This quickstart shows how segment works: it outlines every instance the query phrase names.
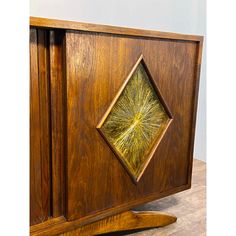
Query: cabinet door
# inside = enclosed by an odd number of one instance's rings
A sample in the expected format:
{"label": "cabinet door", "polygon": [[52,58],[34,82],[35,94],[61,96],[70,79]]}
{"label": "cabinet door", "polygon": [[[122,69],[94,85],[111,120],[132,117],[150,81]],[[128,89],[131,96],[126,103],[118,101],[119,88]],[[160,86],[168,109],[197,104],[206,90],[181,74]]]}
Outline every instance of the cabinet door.
{"label": "cabinet door", "polygon": [[[201,48],[198,42],[185,40],[125,36],[101,33],[93,33],[70,30],[66,32],[65,48],[66,54],[66,148],[66,208],[68,220],[85,219],[113,214],[128,209],[145,202],[153,200],[190,188],[192,167],[194,132],[198,87],[198,74]],[[144,119],[140,125],[140,115],[144,115]]]}

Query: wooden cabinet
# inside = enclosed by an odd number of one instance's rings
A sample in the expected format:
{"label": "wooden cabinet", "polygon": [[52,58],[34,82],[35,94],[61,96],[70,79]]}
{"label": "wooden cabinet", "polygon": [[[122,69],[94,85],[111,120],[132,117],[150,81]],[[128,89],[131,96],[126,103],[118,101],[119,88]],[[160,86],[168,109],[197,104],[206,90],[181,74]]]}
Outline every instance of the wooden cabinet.
{"label": "wooden cabinet", "polygon": [[203,40],[201,36],[184,35],[71,22],[36,18],[31,18],[30,39],[30,168],[31,235],[53,235],[63,233],[116,214],[132,209],[132,207],[188,189],[191,185],[192,164],[199,78]]}

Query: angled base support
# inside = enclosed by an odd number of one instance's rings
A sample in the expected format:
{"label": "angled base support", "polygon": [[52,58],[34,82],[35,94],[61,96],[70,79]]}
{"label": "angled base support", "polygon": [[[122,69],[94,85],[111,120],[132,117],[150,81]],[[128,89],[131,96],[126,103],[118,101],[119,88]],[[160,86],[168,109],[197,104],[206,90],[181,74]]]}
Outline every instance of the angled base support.
{"label": "angled base support", "polygon": [[114,232],[132,230],[138,229],[153,228],[165,226],[174,223],[177,219],[175,216],[160,212],[156,211],[143,211],[139,212],[133,211],[126,211],[128,212],[121,213],[104,219],[88,225],[86,225],[70,232],[62,234],[64,236],[78,236],[76,235],[84,236],[101,235],[101,234]]}

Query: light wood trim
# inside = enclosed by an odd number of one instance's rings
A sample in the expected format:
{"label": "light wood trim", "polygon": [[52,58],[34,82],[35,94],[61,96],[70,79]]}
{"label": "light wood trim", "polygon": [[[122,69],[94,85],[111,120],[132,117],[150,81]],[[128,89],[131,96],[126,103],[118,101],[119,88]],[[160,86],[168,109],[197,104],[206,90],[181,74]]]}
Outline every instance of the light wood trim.
{"label": "light wood trim", "polygon": [[134,36],[147,37],[155,38],[172,39],[176,40],[195,41],[201,41],[203,40],[203,36],[197,35],[190,35],[175,33],[163,32],[151,30],[137,29],[122,27],[103,25],[94,24],[88,23],[84,23],[72,21],[52,19],[43,18],[35,17],[30,17],[30,26],[40,27],[47,28],[55,28],[75,30],[94,32],[113,34],[124,35]]}
{"label": "light wood trim", "polygon": [[78,235],[82,236],[93,235],[100,235],[106,233],[116,232],[123,231],[138,229],[153,228],[165,226],[176,222],[177,218],[174,216],[169,214],[156,211],[150,211],[138,212],[128,211],[123,213],[109,217],[100,221],[90,224],[67,233],[61,234],[61,236],[74,236]]}
{"label": "light wood trim", "polygon": [[51,218],[44,222],[39,224],[34,225],[30,227],[30,235],[36,235],[40,234],[41,231],[45,231],[44,230],[49,228],[49,229],[54,227],[59,224],[65,223],[66,221],[66,220],[63,216],[59,216],[61,217]]}

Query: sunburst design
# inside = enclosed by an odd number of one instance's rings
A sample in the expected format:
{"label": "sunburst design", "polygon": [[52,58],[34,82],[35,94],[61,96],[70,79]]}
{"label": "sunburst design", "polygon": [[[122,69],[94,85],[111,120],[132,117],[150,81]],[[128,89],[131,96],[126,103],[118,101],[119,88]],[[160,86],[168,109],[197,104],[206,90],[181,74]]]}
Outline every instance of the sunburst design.
{"label": "sunburst design", "polygon": [[137,181],[142,173],[147,162],[149,160],[155,146],[169,123],[170,119],[155,90],[151,82],[142,62],[140,61],[136,66],[134,71],[120,95],[115,102],[106,118],[99,127],[100,131],[109,144],[121,160],[133,178]]}

